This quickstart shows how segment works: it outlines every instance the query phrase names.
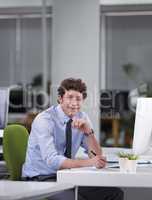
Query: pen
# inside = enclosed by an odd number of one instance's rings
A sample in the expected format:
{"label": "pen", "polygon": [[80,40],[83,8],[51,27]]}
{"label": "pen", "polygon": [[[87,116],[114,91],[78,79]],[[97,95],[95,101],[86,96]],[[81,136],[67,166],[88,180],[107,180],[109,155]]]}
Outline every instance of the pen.
{"label": "pen", "polygon": [[95,156],[96,156],[96,153],[95,152],[91,150],[90,152]]}
{"label": "pen", "polygon": [[[118,163],[118,161],[106,161],[109,163]],[[94,156],[98,155],[93,151],[92,150],[90,151]],[[102,158],[102,160],[103,160],[103,159]],[[104,161],[105,161],[105,160],[104,159]],[[114,167],[113,166],[113,168],[114,168]]]}
{"label": "pen", "polygon": [[[93,151],[92,150],[90,151],[94,156],[98,155]],[[106,162],[106,160],[102,158],[100,159],[105,162]]]}

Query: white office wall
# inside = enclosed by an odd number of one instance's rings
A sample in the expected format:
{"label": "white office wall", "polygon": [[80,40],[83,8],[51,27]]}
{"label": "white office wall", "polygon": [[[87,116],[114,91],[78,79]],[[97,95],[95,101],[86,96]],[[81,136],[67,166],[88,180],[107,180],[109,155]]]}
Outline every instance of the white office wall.
{"label": "white office wall", "polygon": [[52,96],[52,103],[56,102],[56,94],[55,92],[58,85],[62,80],[68,77],[72,77],[81,78],[87,83],[88,87],[88,97],[84,109],[89,115],[92,121],[97,134],[99,134],[99,107],[97,99],[97,95],[99,94],[99,0],[54,0],[53,5],[53,41],[52,72],[52,85],[53,89]]}

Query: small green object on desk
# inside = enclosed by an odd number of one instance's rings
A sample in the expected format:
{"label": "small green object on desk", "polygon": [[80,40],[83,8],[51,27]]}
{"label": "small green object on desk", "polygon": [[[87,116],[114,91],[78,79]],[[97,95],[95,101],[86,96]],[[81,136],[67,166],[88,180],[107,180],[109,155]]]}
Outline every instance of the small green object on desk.
{"label": "small green object on desk", "polygon": [[123,158],[128,158],[128,160],[135,160],[139,159],[139,156],[135,154],[131,153],[119,152],[117,153],[118,157]]}

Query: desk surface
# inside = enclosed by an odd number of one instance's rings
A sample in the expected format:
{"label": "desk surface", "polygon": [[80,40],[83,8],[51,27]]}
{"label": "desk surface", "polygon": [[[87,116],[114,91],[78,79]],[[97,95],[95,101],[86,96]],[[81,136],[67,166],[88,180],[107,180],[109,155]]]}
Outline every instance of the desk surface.
{"label": "desk surface", "polygon": [[0,181],[0,200],[20,200],[27,199],[25,200],[31,199],[33,200],[40,199],[48,197],[57,192],[67,189],[69,189],[75,187],[71,184],[60,184],[56,182],[32,182],[14,181],[6,181],[2,180],[4,181]]}
{"label": "desk surface", "polygon": [[71,183],[78,186],[106,186],[127,187],[152,187],[152,165],[147,166],[137,167],[137,172],[135,173],[121,173],[119,169],[120,168],[95,169],[97,168],[80,168],[74,169],[62,170],[58,171],[57,175],[57,179],[59,183]]}

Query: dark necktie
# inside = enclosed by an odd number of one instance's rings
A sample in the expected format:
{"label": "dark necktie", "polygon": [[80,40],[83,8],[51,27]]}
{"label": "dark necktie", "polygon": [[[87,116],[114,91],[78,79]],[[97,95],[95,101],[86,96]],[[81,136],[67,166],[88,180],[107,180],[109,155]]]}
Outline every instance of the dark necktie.
{"label": "dark necktie", "polygon": [[67,122],[65,132],[66,130],[66,150],[64,154],[66,156],[64,157],[71,158],[71,154],[72,144],[72,133],[71,124],[73,120],[71,119]]}

